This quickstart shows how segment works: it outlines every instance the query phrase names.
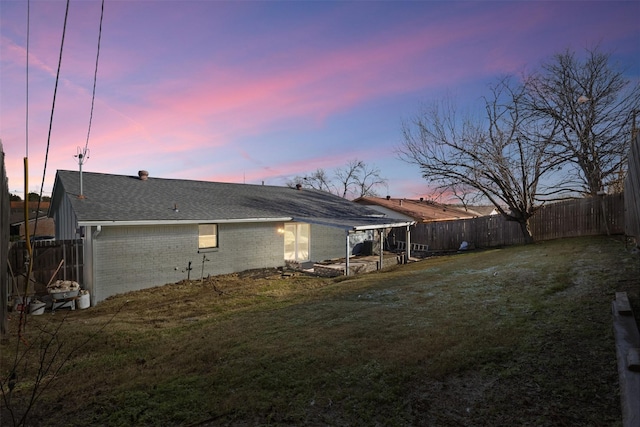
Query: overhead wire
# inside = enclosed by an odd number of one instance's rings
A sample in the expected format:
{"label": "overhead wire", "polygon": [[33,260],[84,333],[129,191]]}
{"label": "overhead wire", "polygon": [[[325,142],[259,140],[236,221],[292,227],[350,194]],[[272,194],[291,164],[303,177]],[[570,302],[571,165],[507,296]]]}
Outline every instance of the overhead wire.
{"label": "overhead wire", "polygon": [[87,137],[83,154],[86,158],[86,153],[88,149],[89,140],[91,129],[93,114],[95,98],[96,87],[98,67],[100,50],[101,41],[102,27],[104,12],[104,0],[102,0],[101,8],[101,12],[98,36],[98,41],[96,58],[94,75],[93,88],[92,96],[91,107]]}
{"label": "overhead wire", "polygon": [[[30,278],[33,267],[31,240],[29,230],[29,213],[28,204],[29,200],[28,185],[29,130],[29,57],[30,53],[29,49],[30,45],[30,0],[27,0],[27,26],[26,49],[26,96],[25,119],[25,156],[24,160],[25,176],[25,201],[24,205],[25,225],[25,237],[28,255],[27,277],[23,302],[23,307],[26,306],[26,300],[29,289]],[[62,35],[57,69],[49,124],[42,177],[34,226],[33,235],[35,237],[37,227],[48,161],[48,157],[51,143],[51,136],[59,81],[69,12],[70,0],[67,0],[66,4]],[[91,109],[86,143],[84,152],[88,151],[88,144],[93,114],[101,38],[103,17],[104,15],[104,0],[102,0],[97,52],[92,95]],[[21,330],[24,322],[20,321],[19,335],[21,335]]]}
{"label": "overhead wire", "polygon": [[[57,70],[48,132],[43,171],[38,203],[36,212],[39,212],[41,204],[49,153],[54,113],[61,68],[68,17],[70,0],[67,0],[66,5],[62,36]],[[25,235],[29,241],[28,224],[28,188],[27,184],[28,168],[28,82],[28,73],[29,67],[28,63],[29,51],[29,27],[30,3],[28,0],[27,5],[27,69],[26,73],[27,77],[27,123],[25,167],[25,219],[26,223]],[[88,146],[95,100],[95,94],[101,39],[103,18],[104,14],[104,0],[102,0],[97,52],[93,86],[91,108],[87,138],[85,145],[84,154],[88,150]],[[36,214],[33,233],[34,237],[36,232],[38,223],[38,215]],[[28,247],[31,245],[27,242]]]}
{"label": "overhead wire", "polygon": [[26,87],[25,128],[25,157],[28,157],[29,139],[29,69],[30,35],[30,0],[27,0],[27,8],[26,49]]}
{"label": "overhead wire", "polygon": [[[26,318],[25,313],[27,305],[27,298],[32,268],[33,265],[32,258],[33,253],[29,237],[29,213],[28,180],[28,149],[29,103],[29,51],[30,29],[30,0],[27,0],[27,26],[26,49],[26,89],[25,126],[26,130],[25,135],[24,179],[24,195],[25,199],[23,205],[25,225],[25,235],[27,255],[26,254],[27,270],[26,279],[25,283],[24,294],[20,295],[19,289],[17,297],[21,299],[22,308],[18,323],[18,337],[17,346],[21,342],[27,344],[22,334],[22,330],[26,323]],[[18,352],[16,350],[16,362],[14,362],[14,366],[16,365]]]}
{"label": "overhead wire", "polygon": [[[25,179],[24,186],[24,196],[25,198],[23,206],[25,225],[25,235],[28,239],[29,210],[28,207],[29,196],[28,198],[28,168],[29,134],[29,72],[30,22],[30,0],[27,0],[27,14],[26,57],[26,78],[25,123],[25,138],[24,179]],[[31,249],[29,243],[27,243],[27,251],[31,257]]]}
{"label": "overhead wire", "polygon": [[[67,0],[66,5],[65,13],[62,36],[57,70],[54,88],[53,98],[48,132],[44,163],[41,186],[39,196],[37,208],[37,212],[40,212],[40,207],[46,174],[51,137],[52,128],[55,106],[58,86],[59,82],[63,51],[67,25],[70,0]],[[38,216],[36,213],[36,218],[34,226],[34,237],[37,228]]]}
{"label": "overhead wire", "polygon": [[[21,342],[24,338],[22,332],[26,324],[26,318],[24,314],[28,307],[27,298],[30,293],[29,290],[33,268],[33,252],[29,233],[28,196],[28,157],[24,157],[25,183],[25,236],[28,258],[24,295],[22,300],[23,306],[19,322],[18,333]],[[53,97],[45,157],[43,175],[35,218],[33,235],[34,237],[36,233],[44,183],[49,150],[52,125],[61,66],[65,35],[67,26],[69,6],[70,0],[67,0],[65,14],[59,58]]]}
{"label": "overhead wire", "polygon": [[[26,96],[25,105],[26,103],[25,112],[25,144],[24,173],[24,196],[25,198],[23,206],[25,225],[25,236],[28,238],[29,211],[28,206],[29,199],[28,194],[28,165],[29,137],[29,67],[30,27],[30,0],[27,0],[27,14],[26,57]],[[31,257],[31,249],[29,243],[27,243],[27,251]]]}
{"label": "overhead wire", "polygon": [[[61,67],[64,48],[64,44],[67,26],[69,11],[70,0],[67,0],[66,4],[61,43],[52,104],[47,140],[42,178],[33,232],[33,236],[35,236],[37,228],[42,197],[47,168],[54,114]],[[96,57],[92,95],[91,109],[87,137],[83,154],[88,150],[88,146],[94,107],[97,76],[101,39],[103,18],[104,14],[104,0],[102,0],[97,52]],[[25,220],[26,218],[25,232],[30,260],[32,255],[28,228],[28,211],[25,211]],[[28,155],[25,159],[25,199],[28,200],[27,183]],[[29,276],[32,268],[32,261],[29,264]],[[28,80],[28,61],[27,63],[27,82]],[[26,210],[29,202],[25,202],[25,208]],[[27,90],[27,106],[28,104],[28,88]],[[28,57],[28,47],[27,49],[27,59]]]}

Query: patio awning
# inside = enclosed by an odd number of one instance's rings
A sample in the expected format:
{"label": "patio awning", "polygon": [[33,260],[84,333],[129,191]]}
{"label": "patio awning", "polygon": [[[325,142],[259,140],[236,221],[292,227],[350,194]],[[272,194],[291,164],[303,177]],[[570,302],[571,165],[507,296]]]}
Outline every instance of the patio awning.
{"label": "patio awning", "polygon": [[[346,235],[345,248],[345,275],[349,275],[349,259],[350,255],[349,242],[349,235],[358,231],[375,230],[380,230],[380,237],[382,240],[382,230],[389,228],[399,228],[401,227],[406,229],[406,240],[410,243],[410,226],[416,224],[416,220],[405,220],[374,216],[370,217],[344,218],[321,218],[297,217],[291,218],[295,221],[343,229]],[[383,252],[381,249],[379,266],[383,266]],[[409,257],[410,253],[408,248],[406,256]]]}
{"label": "patio awning", "polygon": [[293,221],[320,225],[342,229],[348,232],[352,232],[391,228],[408,227],[417,223],[413,220],[405,220],[392,218],[378,217],[339,218],[294,217]]}

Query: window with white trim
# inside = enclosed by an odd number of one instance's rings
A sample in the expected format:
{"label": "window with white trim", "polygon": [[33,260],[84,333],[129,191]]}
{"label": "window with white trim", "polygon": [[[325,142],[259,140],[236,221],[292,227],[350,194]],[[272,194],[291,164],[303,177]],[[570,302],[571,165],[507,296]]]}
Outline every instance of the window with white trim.
{"label": "window with white trim", "polygon": [[286,223],[284,226],[284,259],[290,261],[305,261],[309,260],[310,239],[310,228],[309,224],[299,223]]}
{"label": "window with white trim", "polygon": [[212,249],[218,247],[217,230],[217,224],[199,224],[198,249]]}

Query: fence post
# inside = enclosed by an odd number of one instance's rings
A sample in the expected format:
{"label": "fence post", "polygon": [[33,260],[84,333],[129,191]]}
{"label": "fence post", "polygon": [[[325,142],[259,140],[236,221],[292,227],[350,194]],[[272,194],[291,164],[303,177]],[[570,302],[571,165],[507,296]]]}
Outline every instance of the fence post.
{"label": "fence post", "polygon": [[10,215],[10,199],[6,174],[2,143],[0,140],[0,236],[0,334],[0,339],[4,340],[8,331],[8,264],[9,239],[10,231],[9,221]]}

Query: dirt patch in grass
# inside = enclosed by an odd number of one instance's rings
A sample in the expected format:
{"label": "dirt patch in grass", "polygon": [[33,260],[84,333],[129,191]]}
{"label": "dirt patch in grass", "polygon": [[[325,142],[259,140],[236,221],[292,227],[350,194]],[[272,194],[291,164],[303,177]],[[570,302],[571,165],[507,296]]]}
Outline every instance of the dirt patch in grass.
{"label": "dirt patch in grass", "polygon": [[[640,260],[614,238],[601,237],[559,240],[531,245],[432,258],[383,271],[345,279],[328,279],[299,276],[284,278],[275,270],[254,271],[179,283],[118,296],[86,310],[29,317],[27,343],[42,343],[41,330],[49,331],[64,322],[56,336],[62,357],[72,352],[34,408],[32,419],[43,425],[359,425],[500,426],[619,425],[621,421],[614,341],[609,310],[616,291],[627,291],[636,310],[640,288]],[[38,345],[18,365],[19,378],[10,403],[16,415],[23,411],[40,354]],[[2,347],[2,376],[6,381],[17,350],[14,334],[14,344]],[[3,426],[8,418],[6,401],[2,405]]]}

